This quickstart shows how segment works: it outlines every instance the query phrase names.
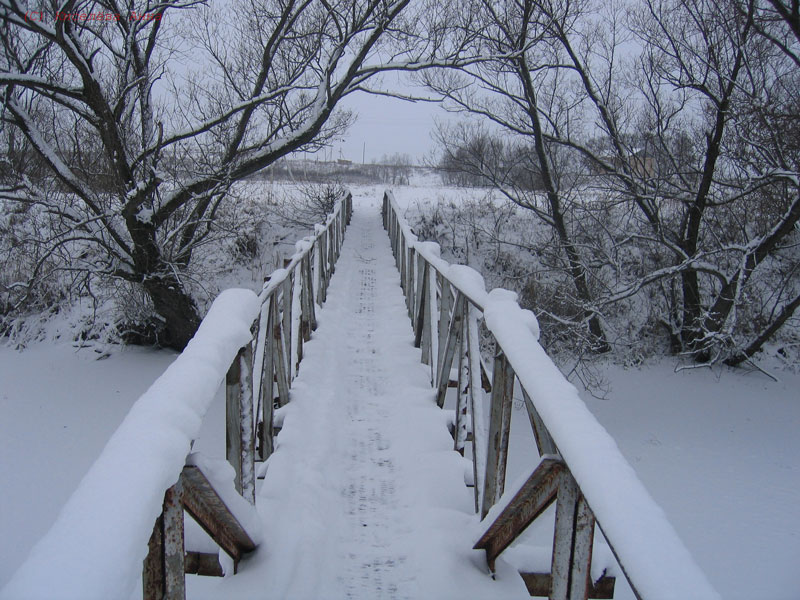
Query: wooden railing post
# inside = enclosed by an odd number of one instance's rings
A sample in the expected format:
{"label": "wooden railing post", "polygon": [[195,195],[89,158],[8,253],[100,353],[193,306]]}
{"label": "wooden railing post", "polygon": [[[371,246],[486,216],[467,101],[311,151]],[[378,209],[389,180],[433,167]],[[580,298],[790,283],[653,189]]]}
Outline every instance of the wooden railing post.
{"label": "wooden railing post", "polygon": [[303,355],[303,344],[311,340],[311,332],[316,329],[316,320],[313,296],[313,290],[310,266],[310,258],[307,256],[302,259],[300,266],[300,328],[297,343],[297,366],[302,361]]}
{"label": "wooden railing post", "polygon": [[467,439],[469,402],[471,390],[471,386],[469,366],[468,343],[464,334],[464,330],[467,324],[467,319],[462,319],[462,332],[460,336],[458,354],[459,358],[458,367],[458,385],[456,398],[454,448],[458,452],[463,456]]}
{"label": "wooden railing post", "polygon": [[287,384],[290,388],[293,377],[292,361],[293,353],[293,324],[292,315],[294,290],[292,278],[290,273],[283,282],[282,298],[283,302],[282,310],[283,332],[283,338],[285,349],[283,356],[285,361],[285,367],[287,375]]}
{"label": "wooden railing post", "polygon": [[184,531],[184,521],[182,501],[182,484],[180,480],[167,490],[164,497],[162,514],[157,518],[148,546],[149,551],[143,566],[143,600],[185,600]]}
{"label": "wooden railing post", "polygon": [[[436,270],[426,263],[426,282],[427,288],[425,320],[426,322],[424,335],[422,341],[423,348],[427,347],[428,363],[430,366],[430,378],[432,386],[436,384],[436,372],[438,361],[439,346],[438,325],[437,288]],[[424,349],[422,354],[425,355]]]}
{"label": "wooden railing post", "polygon": [[252,383],[252,356],[250,344],[239,350],[226,376],[226,458],[234,468],[236,474],[234,483],[238,492],[252,504],[255,504],[254,427]]}
{"label": "wooden railing post", "polygon": [[275,350],[274,359],[275,368],[278,392],[278,401],[280,406],[286,405],[289,401],[289,390],[288,375],[286,366],[287,362],[287,355],[285,347],[285,334],[282,320],[280,316],[278,305],[277,290],[272,305],[273,341]]}
{"label": "wooden railing post", "polygon": [[413,320],[415,312],[415,304],[417,295],[415,286],[416,272],[415,265],[417,256],[415,248],[411,245],[407,245],[407,251],[408,255],[406,273],[407,281],[406,286],[409,314],[409,318]]}
{"label": "wooden railing post", "polygon": [[486,469],[488,442],[488,434],[485,430],[485,421],[483,405],[483,389],[481,385],[482,366],[479,339],[477,309],[470,305],[468,308],[466,328],[467,346],[467,351],[469,363],[469,392],[470,410],[472,421],[472,456],[475,508],[476,514],[480,509],[482,502]]}
{"label": "wooden railing post", "polygon": [[403,284],[403,280],[402,275],[403,271],[401,267],[403,260],[401,252],[402,243],[402,239],[401,230],[400,224],[396,214],[394,216],[395,242],[395,246],[394,251],[397,267],[401,274],[401,287]]}
{"label": "wooden railing post", "polygon": [[321,305],[325,302],[326,298],[328,277],[327,268],[328,263],[327,252],[327,232],[323,232],[318,239],[318,250],[319,282],[317,303]]}
{"label": "wooden railing post", "polygon": [[418,311],[420,315],[420,345],[422,356],[422,362],[427,365],[433,365],[433,359],[431,349],[431,323],[433,311],[431,305],[431,294],[435,295],[435,290],[431,290],[432,279],[430,276],[430,267],[427,261],[423,260],[423,265],[419,284],[422,288],[422,291]]}
{"label": "wooden railing post", "polygon": [[273,293],[267,301],[266,306],[262,307],[262,313],[266,313],[261,321],[265,321],[263,328],[263,356],[259,397],[262,414],[259,444],[259,460],[266,461],[273,452],[273,433],[275,352],[274,329],[274,311],[275,297]]}
{"label": "wooden railing post", "polygon": [[443,407],[450,378],[450,372],[455,354],[459,344],[462,331],[462,323],[466,302],[465,298],[461,292],[457,292],[456,298],[449,326],[447,339],[443,358],[439,370],[437,394],[437,405],[441,408]]}
{"label": "wooden railing post", "polygon": [[437,367],[434,385],[438,388],[440,384],[439,377],[441,373],[441,368],[444,358],[444,354],[447,346],[448,332],[450,320],[450,313],[452,306],[453,298],[451,288],[448,280],[439,272],[438,277],[441,291],[440,296],[438,326],[438,352],[436,362]]}
{"label": "wooden railing post", "polygon": [[595,522],[594,517],[579,489],[577,484],[567,468],[562,473],[558,488],[556,508],[556,517],[551,572],[552,581],[550,595],[551,600],[584,600],[588,598],[591,587],[590,573]]}
{"label": "wooden railing post", "polygon": [[489,510],[500,498],[504,489],[514,382],[514,372],[504,353],[500,351],[495,355],[492,386],[490,419],[486,471],[482,506],[481,511],[481,518],[485,517]]}
{"label": "wooden railing post", "polygon": [[407,307],[410,306],[408,298],[409,294],[407,286],[407,261],[406,242],[401,231],[400,238],[400,249],[401,255],[400,260],[401,262],[400,269],[401,287],[404,293]]}
{"label": "wooden railing post", "polygon": [[326,288],[330,281],[330,277],[334,274],[336,260],[338,256],[337,251],[336,228],[332,226],[332,235],[327,236],[327,242],[329,247],[327,252],[328,260]]}
{"label": "wooden railing post", "polygon": [[290,286],[290,310],[289,315],[291,326],[291,352],[289,361],[290,365],[291,376],[290,383],[297,375],[299,368],[299,364],[302,357],[302,337],[301,333],[302,323],[302,263],[299,268],[293,269],[288,278],[291,281]]}
{"label": "wooden railing post", "polygon": [[[426,324],[425,317],[425,311],[427,291],[427,283],[426,272],[427,262],[417,253],[417,262],[416,291],[415,295],[416,299],[414,304],[415,308],[414,317],[412,320],[412,325],[415,335],[414,347],[422,348],[423,332]],[[425,354],[426,350],[423,348],[421,360],[425,364],[429,363]]]}

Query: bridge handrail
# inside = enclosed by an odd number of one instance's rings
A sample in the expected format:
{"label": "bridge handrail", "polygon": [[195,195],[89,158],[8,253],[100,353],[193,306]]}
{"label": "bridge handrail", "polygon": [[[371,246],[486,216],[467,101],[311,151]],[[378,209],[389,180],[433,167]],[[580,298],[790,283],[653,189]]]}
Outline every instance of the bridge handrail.
{"label": "bridge handrail", "polygon": [[[253,505],[255,484],[254,461],[256,438],[260,457],[265,460],[272,443],[273,372],[284,370],[283,380],[277,376],[282,402],[288,402],[288,389],[294,374],[292,358],[302,359],[302,340],[308,341],[314,322],[314,304],[322,303],[352,210],[352,197],[348,194],[327,218],[325,225],[317,225],[315,234],[298,242],[296,253],[267,280],[260,294],[244,289],[228,289],[218,295],[187,347],[134,405],[58,515],[55,522],[0,593],[2,600],[63,598],[104,600],[130,597],[148,554],[148,539],[152,549],[153,523],[167,512],[168,500],[180,482],[194,440],[198,437],[204,415],[214,399],[224,377],[226,384],[227,458],[234,468],[236,489]],[[261,533],[247,520],[232,516],[256,544]],[[252,404],[261,400],[269,426],[260,426]],[[183,594],[183,550],[180,554],[180,580],[178,597]],[[265,324],[271,314],[274,335],[266,336]],[[178,521],[182,548],[182,512],[171,520]]]}
{"label": "bridge handrail", "polygon": [[[577,486],[568,527],[580,528],[581,514],[592,532],[596,521],[637,597],[650,599],[719,598],[662,511],[645,488],[616,445],[538,342],[538,326],[534,314],[519,307],[515,293],[498,288],[487,293],[480,274],[466,266],[452,265],[439,257],[438,244],[419,241],[402,215],[391,191],[384,193],[383,220],[390,237],[415,334],[415,345],[422,348],[422,361],[429,364],[439,406],[443,406],[453,360],[458,352],[458,384],[454,448],[462,453],[469,436],[468,412],[472,419],[473,464],[476,506],[485,524],[493,523],[509,537],[490,553],[487,532],[475,547],[486,548],[491,570],[496,556],[558,496],[552,579],[560,569],[567,581],[589,570],[592,534],[578,548],[580,532],[573,531],[567,545],[567,559],[557,556],[561,551],[559,514],[562,510],[562,491],[573,479]],[[504,492],[511,404],[515,377],[521,387],[542,462],[528,481]],[[481,316],[496,345],[491,388],[479,358],[478,320]],[[527,501],[530,519],[520,525],[503,511],[512,500],[519,505]],[[520,500],[521,489],[538,477],[536,485],[547,492],[541,499]],[[564,467],[566,480],[545,482],[551,457]],[[483,423],[483,388],[491,393],[490,424]],[[581,551],[586,564],[574,565]],[[509,528],[522,528],[510,535]]]}

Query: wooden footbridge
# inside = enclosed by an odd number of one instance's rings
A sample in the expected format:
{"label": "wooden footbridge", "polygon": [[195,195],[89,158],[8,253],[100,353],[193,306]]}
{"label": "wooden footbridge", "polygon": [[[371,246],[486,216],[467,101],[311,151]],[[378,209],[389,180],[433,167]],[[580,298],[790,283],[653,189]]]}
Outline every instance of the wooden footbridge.
{"label": "wooden footbridge", "polygon": [[[186,350],[135,406],[53,526],[2,593],[0,598],[129,598],[139,578],[146,600],[187,598],[186,574],[218,576],[241,572],[230,580],[255,581],[243,598],[391,598],[488,597],[512,576],[523,593],[561,600],[614,597],[617,578],[591,566],[601,533],[633,595],[638,598],[696,600],[718,597],[615,445],[539,345],[536,317],[519,307],[512,292],[486,289],[476,271],[441,260],[436,244],[417,240],[388,191],[381,202],[359,208],[352,228],[353,198],[346,197],[313,235],[298,242],[295,255],[269,277],[259,294],[238,289],[222,293]],[[417,414],[432,420],[431,438],[450,431],[450,450],[436,454],[451,472],[469,459],[470,472],[455,474],[462,493],[470,493],[475,515],[463,514],[468,532],[454,532],[451,545],[473,593],[445,593],[420,574],[427,557],[413,563],[420,548],[415,503],[396,488],[413,480],[399,478],[403,455],[425,441],[404,445],[383,427],[393,419],[413,421]],[[551,558],[515,574],[502,561],[503,552],[555,502]],[[522,396],[539,455],[525,479],[505,485],[514,391]],[[226,466],[191,451],[203,417],[224,379],[226,410]],[[345,462],[340,490],[305,513],[296,511],[322,489],[327,453]],[[184,513],[190,515],[220,547],[221,553],[193,550],[184,543]],[[405,301],[390,318],[378,313],[395,305],[374,293],[398,274]],[[320,505],[330,512],[339,532],[326,542],[324,528],[291,520],[312,520]],[[296,551],[275,545],[269,534],[280,531],[306,538]],[[331,353],[323,356],[321,338],[338,327],[341,332],[329,335]],[[400,368],[427,382],[406,384]],[[323,562],[338,559],[329,580]],[[335,270],[345,277],[332,296]],[[317,447],[314,454],[298,458],[304,445]],[[406,353],[425,367],[406,366]],[[240,563],[251,552],[261,558]]]}

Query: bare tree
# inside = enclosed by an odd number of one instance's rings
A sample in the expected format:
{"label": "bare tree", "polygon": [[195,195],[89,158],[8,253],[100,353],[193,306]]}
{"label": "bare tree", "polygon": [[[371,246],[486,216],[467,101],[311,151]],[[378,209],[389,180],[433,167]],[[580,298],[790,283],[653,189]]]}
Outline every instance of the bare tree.
{"label": "bare tree", "polygon": [[[58,267],[142,284],[164,324],[164,344],[181,349],[193,335],[200,316],[190,293],[187,270],[194,252],[213,233],[215,217],[231,185],[294,151],[322,145],[346,126],[350,115],[333,111],[343,97],[364,87],[367,80],[385,69],[420,68],[433,58],[446,60],[450,47],[440,41],[441,33],[427,37],[419,30],[423,25],[435,30],[436,23],[422,22],[407,10],[410,0],[237,0],[219,4],[206,0],[131,0],[121,4],[115,0],[20,3],[16,0],[0,0],[0,85],[3,93],[2,124],[7,140],[25,138],[25,152],[39,159],[26,165],[17,160],[0,189],[0,199],[39,207],[53,227],[32,270],[37,280],[53,257],[65,251],[70,257]],[[383,42],[389,36],[405,38],[405,50],[391,54]]]}
{"label": "bare tree", "polygon": [[[446,99],[452,109],[479,115],[499,126],[515,156],[533,160],[546,204],[514,183],[507,161],[487,160],[486,144],[467,143],[450,129],[442,135],[456,141],[448,157],[478,173],[515,201],[535,211],[555,232],[586,315],[609,314],[612,307],[639,293],[648,293],[654,318],[668,329],[674,352],[687,352],[702,361],[722,360],[735,364],[751,356],[794,314],[798,304],[797,222],[798,216],[797,124],[798,40],[792,26],[793,7],[740,0],[717,2],[698,0],[646,1],[626,11],[612,3],[535,0],[516,3],[475,2],[480,43],[501,55],[497,60],[446,73],[426,74],[426,82]],[[600,199],[595,210],[571,201],[578,195]],[[574,162],[576,154],[582,157],[582,168],[565,167],[563,156]]]}
{"label": "bare tree", "polygon": [[[508,199],[534,212],[555,234],[555,241],[564,258],[563,271],[569,275],[574,286],[576,298],[583,307],[577,321],[585,321],[588,327],[590,344],[595,351],[607,351],[609,347],[598,314],[592,308],[594,295],[582,251],[573,236],[569,216],[574,198],[571,194],[570,173],[557,167],[562,156],[558,147],[548,141],[556,134],[561,118],[568,118],[568,108],[559,96],[561,76],[559,65],[563,58],[563,50],[553,42],[549,29],[551,19],[534,0],[500,3],[478,0],[472,9],[475,16],[470,26],[475,35],[474,42],[485,54],[498,56],[497,60],[477,63],[463,67],[458,73],[437,71],[423,74],[424,82],[439,94],[451,110],[465,112],[486,118],[507,135],[525,140],[514,145],[518,158],[514,167],[534,174],[541,189],[539,193],[519,185],[519,178],[512,178],[509,160],[478,160],[471,163],[486,181],[498,187]],[[463,149],[480,150],[479,136],[475,136]],[[452,132],[444,132],[439,138],[446,143]],[[480,154],[488,157],[485,149],[472,153],[474,159]],[[456,149],[446,150],[452,156]]]}

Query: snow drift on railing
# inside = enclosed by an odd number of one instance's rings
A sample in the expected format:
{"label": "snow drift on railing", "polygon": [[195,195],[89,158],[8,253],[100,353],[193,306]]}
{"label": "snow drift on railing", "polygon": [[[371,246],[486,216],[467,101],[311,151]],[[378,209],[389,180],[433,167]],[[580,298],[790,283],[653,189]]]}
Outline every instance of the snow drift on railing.
{"label": "snow drift on railing", "polygon": [[[687,550],[663,512],[650,495],[622,454],[614,441],[581,400],[575,387],[569,383],[538,342],[539,330],[535,315],[519,307],[514,292],[498,288],[487,294],[480,274],[470,267],[450,264],[440,258],[437,249],[428,242],[420,242],[401,214],[391,192],[387,192],[389,202],[408,245],[444,276],[483,313],[486,327],[494,336],[513,368],[522,386],[528,393],[626,574],[643,598],[650,600],[700,600],[720,598]],[[521,477],[516,487],[512,484],[482,522],[491,524],[527,477]]]}
{"label": "snow drift on railing", "polygon": [[[53,527],[36,545],[27,559],[0,594],[2,600],[48,599],[103,600],[129,598],[140,577],[154,523],[161,512],[165,491],[178,480],[193,440],[198,436],[203,418],[238,350],[251,339],[250,328],[260,308],[256,293],[243,289],[231,289],[221,293],[214,302],[195,335],[183,352],[138,400],[60,513]],[[259,531],[247,531],[252,536],[259,536]]]}

